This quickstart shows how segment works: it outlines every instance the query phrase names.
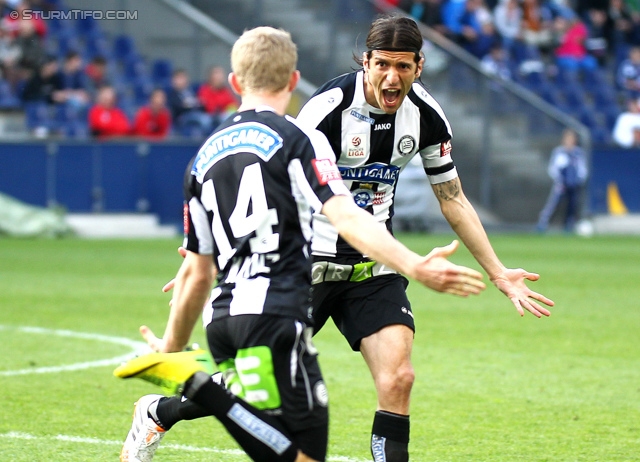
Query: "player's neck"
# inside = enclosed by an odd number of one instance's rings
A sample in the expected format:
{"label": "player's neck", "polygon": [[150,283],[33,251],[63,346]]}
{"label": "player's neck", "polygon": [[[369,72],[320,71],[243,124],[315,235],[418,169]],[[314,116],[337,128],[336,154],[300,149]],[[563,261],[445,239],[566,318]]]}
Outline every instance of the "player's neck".
{"label": "player's neck", "polygon": [[239,112],[253,110],[261,106],[268,106],[274,109],[276,113],[282,116],[286,113],[287,106],[288,106],[291,94],[287,91],[284,91],[276,93],[269,93],[265,92],[261,93],[247,93],[242,95],[242,103],[238,110]]}

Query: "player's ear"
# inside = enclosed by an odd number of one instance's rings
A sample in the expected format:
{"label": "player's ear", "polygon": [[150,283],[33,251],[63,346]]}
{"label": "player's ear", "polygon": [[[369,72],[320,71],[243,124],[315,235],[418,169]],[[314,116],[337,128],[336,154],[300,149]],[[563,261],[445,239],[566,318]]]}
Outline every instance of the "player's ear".
{"label": "player's ear", "polygon": [[291,75],[289,82],[288,88],[289,92],[293,92],[297,85],[300,79],[300,71],[296,69]]}
{"label": "player's ear", "polygon": [[235,94],[242,96],[242,88],[239,82],[238,81],[237,76],[232,72],[231,72],[228,77],[228,82]]}
{"label": "player's ear", "polygon": [[416,71],[415,76],[416,79],[420,78],[421,73],[423,69],[425,60],[424,56],[421,52],[421,58],[419,62],[417,63],[417,67]]}
{"label": "player's ear", "polygon": [[362,59],[362,64],[365,71],[366,73],[366,68],[367,70],[369,64],[369,60],[367,52],[363,52]]}

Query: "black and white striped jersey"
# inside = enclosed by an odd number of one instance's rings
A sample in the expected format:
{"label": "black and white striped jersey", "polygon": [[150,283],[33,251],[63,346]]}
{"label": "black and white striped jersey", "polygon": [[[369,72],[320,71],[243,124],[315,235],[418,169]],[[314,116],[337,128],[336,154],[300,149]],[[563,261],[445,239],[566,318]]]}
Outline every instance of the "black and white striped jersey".
{"label": "black and white striped jersey", "polygon": [[[297,118],[300,123],[319,130],[327,137],[336,156],[340,172],[356,203],[370,212],[391,231],[391,221],[395,188],[401,171],[416,154],[420,154],[424,168],[432,185],[451,180],[458,176],[450,154],[452,130],[449,123],[441,108],[420,82],[415,82],[396,114],[388,114],[368,104],[365,99],[363,79],[363,70],[339,76],[322,86],[304,106]],[[314,233],[312,249],[314,255],[329,257],[361,258],[360,254],[339,237],[335,229],[324,216],[315,213],[313,224]]]}
{"label": "black and white striped jersey", "polygon": [[278,116],[270,107],[261,107],[255,110],[240,112],[226,120],[202,146],[185,173],[185,248],[199,254],[212,255],[219,271],[217,287],[212,292],[214,316],[266,313],[293,316],[307,321],[310,295],[310,258],[311,220],[313,211],[319,211],[324,203],[335,194],[349,195],[336,166],[334,155],[325,137],[317,131],[300,128],[294,118]]}

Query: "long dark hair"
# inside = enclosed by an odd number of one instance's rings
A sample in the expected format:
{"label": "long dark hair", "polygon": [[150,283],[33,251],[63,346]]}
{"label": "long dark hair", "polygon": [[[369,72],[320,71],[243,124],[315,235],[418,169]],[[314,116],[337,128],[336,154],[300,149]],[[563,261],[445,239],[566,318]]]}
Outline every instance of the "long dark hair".
{"label": "long dark hair", "polygon": [[[366,39],[367,55],[370,60],[372,51],[377,50],[414,52],[414,60],[417,64],[421,58],[420,52],[423,42],[422,35],[415,21],[411,18],[399,15],[385,15],[377,18],[372,24]],[[361,67],[363,63],[362,57],[354,55],[354,59]]]}

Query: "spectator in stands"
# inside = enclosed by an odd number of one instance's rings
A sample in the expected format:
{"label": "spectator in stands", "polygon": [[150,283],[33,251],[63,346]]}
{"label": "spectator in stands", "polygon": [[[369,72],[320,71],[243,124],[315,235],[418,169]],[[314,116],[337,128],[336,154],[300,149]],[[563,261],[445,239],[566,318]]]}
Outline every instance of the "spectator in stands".
{"label": "spectator in stands", "polygon": [[547,230],[550,220],[562,199],[566,199],[567,205],[564,220],[564,228],[565,232],[572,232],[579,215],[579,197],[582,187],[586,181],[588,173],[586,154],[578,144],[578,137],[576,132],[566,128],[563,132],[561,145],[557,146],[552,152],[548,167],[548,173],[554,182],[546,203],[539,216],[537,231],[542,232]]}
{"label": "spectator in stands", "polygon": [[101,56],[95,56],[87,65],[84,70],[85,75],[87,78],[88,91],[95,97],[99,89],[104,86],[110,85],[110,79],[108,73],[108,64],[106,59]]}
{"label": "spectator in stands", "polygon": [[41,39],[37,34],[33,23],[29,21],[20,21],[19,26],[19,32],[15,40],[16,45],[20,50],[19,66],[24,72],[24,77],[27,78],[36,73],[42,63],[46,58],[46,52]]}
{"label": "spectator in stands", "polygon": [[556,65],[562,70],[576,73],[582,69],[596,70],[599,67],[596,58],[588,53],[585,43],[589,35],[589,31],[583,21],[571,10],[565,9],[562,14],[555,19],[554,26],[557,36],[558,44],[555,50]]}
{"label": "spectator in stands", "polygon": [[612,42],[613,24],[612,20],[609,18],[607,10],[599,9],[588,9],[585,24],[589,32],[588,37],[585,42],[585,47],[589,53],[596,57],[600,66],[605,66],[606,64],[609,46]]}
{"label": "spectator in stands", "polygon": [[47,34],[47,27],[45,21],[40,16],[34,15],[29,15],[29,19],[25,19],[25,10],[30,10],[34,9],[31,3],[26,0],[20,0],[14,7],[12,14],[6,15],[2,18],[3,24],[15,38],[19,35],[24,23],[28,23],[40,39],[44,39]]}
{"label": "spectator in stands", "polygon": [[445,25],[443,21],[442,12],[443,0],[401,0],[398,6],[406,12],[417,21],[422,23],[430,27],[445,36],[451,37],[451,33]]}
{"label": "spectator in stands", "polygon": [[509,64],[509,60],[505,49],[500,43],[496,43],[491,49],[489,54],[486,55],[481,61],[482,68],[488,73],[504,80],[511,80],[512,74]]}
{"label": "spectator in stands", "polygon": [[236,111],[238,107],[238,101],[228,85],[227,80],[227,74],[222,66],[214,66],[209,70],[207,81],[201,85],[198,91],[198,97],[205,110],[212,117],[212,130],[229,115]]}
{"label": "spectator in stands", "polygon": [[173,72],[171,86],[167,94],[167,98],[168,104],[176,131],[181,134],[191,134],[192,130],[200,135],[212,132],[212,121],[211,116],[204,111],[204,107],[190,86],[190,81],[187,72],[183,69],[178,69]]}
{"label": "spectator in stands", "polygon": [[493,11],[493,19],[495,27],[502,39],[502,43],[508,54],[518,62],[524,61],[525,57],[523,52],[519,52],[522,48],[520,44],[522,32],[522,11],[517,0],[502,0],[496,6]]}
{"label": "spectator in stands", "polygon": [[635,148],[640,147],[640,100],[631,97],[627,102],[627,110],[619,115],[614,126],[612,134],[612,138],[615,144],[624,148]]}
{"label": "spectator in stands", "polygon": [[609,39],[608,50],[613,53],[618,49],[626,46],[630,44],[635,45],[640,44],[640,14],[634,12],[630,4],[622,0],[610,0],[609,7],[607,11],[608,20],[611,24],[610,28],[611,30]]}
{"label": "spectator in stands", "polygon": [[125,113],[116,106],[116,93],[113,87],[107,85],[100,88],[97,95],[95,104],[90,108],[88,116],[89,129],[92,135],[100,139],[125,136],[130,133],[130,123]]}
{"label": "spectator in stands", "polygon": [[546,53],[552,50],[554,44],[553,27],[553,13],[545,4],[541,4],[540,0],[522,0],[522,7],[523,14],[522,21],[522,39],[528,46]]}
{"label": "spectator in stands", "polygon": [[624,93],[627,98],[632,98],[637,99],[640,95],[640,46],[635,46],[630,48],[629,53],[627,58],[621,62],[617,70],[616,82],[620,90]]}
{"label": "spectator in stands", "polygon": [[443,24],[449,32],[451,40],[456,40],[461,31],[460,20],[461,16],[463,15],[465,10],[466,0],[444,0],[442,7],[442,16]]}
{"label": "spectator in stands", "polygon": [[64,101],[64,85],[62,75],[59,71],[59,67],[56,59],[52,56],[48,56],[40,66],[37,72],[28,79],[22,91],[21,98],[23,102],[39,102],[51,105],[60,102]]}
{"label": "spectator in stands", "polygon": [[80,54],[74,51],[69,51],[65,57],[62,70],[63,87],[64,91],[63,96],[64,102],[77,109],[83,109],[89,106],[91,99],[88,89],[86,75],[83,70],[83,63]]}
{"label": "spectator in stands", "polygon": [[21,50],[19,45],[11,34],[3,27],[0,21],[0,70],[2,74],[2,78],[14,85],[21,79],[18,64],[21,54]]}
{"label": "spectator in stands", "polygon": [[487,54],[493,45],[499,38],[494,26],[492,17],[483,0],[466,0],[464,9],[448,24],[447,25],[457,37],[457,42],[468,51],[480,59]]}
{"label": "spectator in stands", "polygon": [[148,105],[141,107],[138,111],[135,118],[133,131],[133,135],[159,140],[166,138],[170,131],[171,127],[171,115],[166,105],[166,95],[164,90],[158,88],[153,90],[150,96]]}

